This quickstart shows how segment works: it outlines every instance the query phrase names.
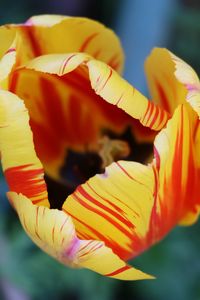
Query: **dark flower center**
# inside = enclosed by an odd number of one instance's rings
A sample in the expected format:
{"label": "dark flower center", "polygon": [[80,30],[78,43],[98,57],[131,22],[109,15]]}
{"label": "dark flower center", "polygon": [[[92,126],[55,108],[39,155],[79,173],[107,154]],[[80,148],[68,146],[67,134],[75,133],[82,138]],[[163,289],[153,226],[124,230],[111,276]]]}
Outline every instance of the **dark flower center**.
{"label": "dark flower center", "polygon": [[[100,153],[95,152],[86,150],[85,152],[76,152],[68,149],[67,152],[65,162],[60,170],[61,181],[57,182],[49,177],[48,175],[45,175],[45,181],[46,181],[51,208],[61,209],[63,204],[67,197],[69,195],[75,190],[77,186],[87,181],[91,177],[99,173],[103,173],[106,165],[104,161],[108,161],[109,164],[120,159],[123,159],[131,161],[135,161],[143,163],[147,161],[148,157],[151,155],[153,148],[151,143],[142,143],[138,144],[134,138],[132,134],[131,129],[128,128],[123,134],[117,135],[112,132],[107,131],[103,134],[110,145],[105,144],[105,149],[101,149]],[[128,155],[124,158],[118,147],[119,143],[123,143],[127,145],[129,149]],[[110,159],[113,161],[109,161]]]}

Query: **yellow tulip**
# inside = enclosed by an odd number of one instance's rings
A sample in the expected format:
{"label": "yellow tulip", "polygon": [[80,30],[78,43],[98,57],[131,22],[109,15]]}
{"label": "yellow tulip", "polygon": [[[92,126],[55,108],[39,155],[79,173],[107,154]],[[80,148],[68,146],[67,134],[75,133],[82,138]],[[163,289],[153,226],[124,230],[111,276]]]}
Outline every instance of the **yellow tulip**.
{"label": "yellow tulip", "polygon": [[[199,181],[200,177],[199,168],[200,162],[198,157],[199,149],[199,81],[192,69],[166,49],[155,49],[146,62],[146,69],[153,101],[151,102],[117,74],[122,68],[123,56],[120,44],[114,34],[97,22],[82,18],[70,18],[58,16],[40,16],[32,18],[23,25],[8,25],[0,29],[1,44],[0,49],[0,146],[2,165],[9,188],[8,197],[18,214],[23,227],[32,240],[42,249],[61,262],[72,267],[85,267],[106,276],[126,280],[154,278],[128,265],[126,261],[136,256],[160,240],[177,224],[192,224],[198,217],[200,204]],[[104,132],[110,130],[115,133],[123,133],[129,126],[139,139],[139,133],[135,129],[140,121],[145,133],[141,138],[147,140],[158,132],[154,142],[154,159],[148,166],[136,162],[119,160],[107,166],[104,173],[96,175],[77,187],[75,191],[65,200],[60,210],[50,208],[44,172],[59,180],[67,149],[83,153],[86,148],[97,152],[99,143],[104,143],[105,148],[99,152],[107,165],[115,159],[115,152],[117,158],[128,155],[129,145],[120,140],[107,141]]]}

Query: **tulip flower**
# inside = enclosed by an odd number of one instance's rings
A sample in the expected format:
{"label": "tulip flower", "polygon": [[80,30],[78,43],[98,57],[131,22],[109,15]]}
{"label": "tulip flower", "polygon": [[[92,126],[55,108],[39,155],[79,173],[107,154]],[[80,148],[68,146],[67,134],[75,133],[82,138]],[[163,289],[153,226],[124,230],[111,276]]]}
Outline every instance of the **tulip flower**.
{"label": "tulip flower", "polygon": [[[23,25],[10,25],[3,27],[0,36],[6,43],[1,45],[0,102],[0,147],[3,170],[9,187],[8,198],[15,209],[24,229],[30,237],[39,247],[65,265],[76,267],[84,267],[106,276],[124,280],[149,279],[154,277],[130,266],[127,262],[159,241],[178,224],[189,225],[195,222],[199,214],[200,201],[199,182],[200,177],[199,168],[200,164],[198,156],[199,150],[199,81],[193,69],[166,49],[155,49],[147,60],[145,65],[153,101],[150,101],[121,77],[118,73],[121,69],[123,58],[120,45],[113,33],[98,23],[84,18],[68,18],[57,16],[40,16],[32,18]],[[66,172],[67,182],[75,182],[78,187],[58,206],[59,199],[53,199],[54,207],[50,203],[44,173],[64,182],[62,170],[65,159],[70,166],[70,152],[81,154],[85,151],[98,153],[101,158],[101,168],[106,170],[81,183],[82,174],[78,163]],[[154,143],[154,159],[147,165],[128,160],[120,160],[132,151],[128,141],[120,138],[129,127],[134,134],[149,138],[157,134]],[[143,128],[143,136],[138,128]]]}

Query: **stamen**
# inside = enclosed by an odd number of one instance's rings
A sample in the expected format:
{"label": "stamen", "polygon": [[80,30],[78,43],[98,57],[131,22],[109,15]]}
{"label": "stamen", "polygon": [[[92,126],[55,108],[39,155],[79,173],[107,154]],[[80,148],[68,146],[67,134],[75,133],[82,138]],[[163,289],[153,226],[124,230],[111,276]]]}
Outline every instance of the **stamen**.
{"label": "stamen", "polygon": [[129,156],[130,152],[130,148],[127,142],[122,140],[116,139],[111,139],[106,135],[99,140],[99,149],[98,153],[102,160],[102,168],[104,168],[113,162],[119,159],[125,158],[125,157]]}

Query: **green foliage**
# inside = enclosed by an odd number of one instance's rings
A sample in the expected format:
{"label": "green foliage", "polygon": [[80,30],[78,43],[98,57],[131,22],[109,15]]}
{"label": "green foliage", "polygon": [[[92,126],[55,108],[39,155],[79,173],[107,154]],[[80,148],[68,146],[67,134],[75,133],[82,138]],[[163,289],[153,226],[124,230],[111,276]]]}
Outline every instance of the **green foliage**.
{"label": "green foliage", "polygon": [[174,52],[185,60],[194,67],[196,71],[200,74],[200,61],[199,57],[200,39],[199,40],[200,32],[200,21],[199,23],[200,15],[200,10],[188,9],[179,9],[175,15],[174,22],[172,26],[171,37],[170,36],[171,43],[170,41],[171,48]]}

